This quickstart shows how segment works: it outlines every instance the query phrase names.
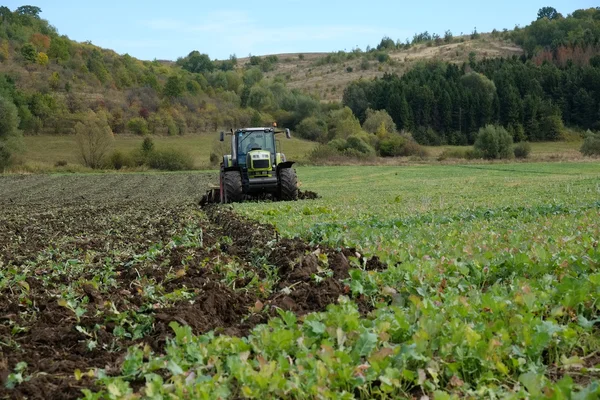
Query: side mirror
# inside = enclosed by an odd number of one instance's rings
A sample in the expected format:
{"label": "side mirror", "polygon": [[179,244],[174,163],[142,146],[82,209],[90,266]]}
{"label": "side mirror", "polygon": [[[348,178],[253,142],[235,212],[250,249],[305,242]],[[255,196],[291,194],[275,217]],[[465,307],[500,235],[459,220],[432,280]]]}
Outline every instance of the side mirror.
{"label": "side mirror", "polygon": [[219,139],[222,143],[224,140],[224,133],[222,130],[220,133],[220,139]]}
{"label": "side mirror", "polygon": [[291,138],[291,136],[289,128],[286,128],[285,130],[286,138],[289,139]]}

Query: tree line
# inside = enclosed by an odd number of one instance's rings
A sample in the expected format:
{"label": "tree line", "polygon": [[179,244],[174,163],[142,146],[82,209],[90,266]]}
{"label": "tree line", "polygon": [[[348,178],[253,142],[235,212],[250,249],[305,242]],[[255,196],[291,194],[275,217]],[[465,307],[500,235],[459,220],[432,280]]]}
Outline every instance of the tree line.
{"label": "tree line", "polygon": [[473,144],[474,133],[488,124],[498,124],[504,126],[513,136],[516,141],[560,140],[564,124],[585,129],[600,129],[600,63],[595,62],[585,66],[570,65],[563,69],[549,62],[538,66],[530,60],[514,57],[509,59],[490,59],[458,65],[442,62],[422,63],[402,76],[390,75],[371,81],[357,81],[348,86],[344,92],[343,103],[353,111],[360,121],[364,121],[367,109],[387,110],[399,129],[413,132],[414,137],[422,144]]}

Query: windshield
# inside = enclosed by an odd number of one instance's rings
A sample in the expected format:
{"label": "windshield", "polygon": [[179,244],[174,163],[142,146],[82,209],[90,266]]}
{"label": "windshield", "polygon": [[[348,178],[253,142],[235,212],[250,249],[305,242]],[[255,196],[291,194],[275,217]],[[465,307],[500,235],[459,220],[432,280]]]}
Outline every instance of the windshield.
{"label": "windshield", "polygon": [[238,132],[238,154],[242,155],[247,153],[253,149],[257,149],[266,150],[273,154],[275,153],[274,140],[274,136],[273,132]]}

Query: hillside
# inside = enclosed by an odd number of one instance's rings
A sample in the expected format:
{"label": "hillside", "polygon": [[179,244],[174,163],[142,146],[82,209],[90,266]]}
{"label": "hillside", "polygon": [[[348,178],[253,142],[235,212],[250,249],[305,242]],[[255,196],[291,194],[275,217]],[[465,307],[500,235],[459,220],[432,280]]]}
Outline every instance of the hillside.
{"label": "hillside", "polygon": [[455,37],[447,30],[443,36],[424,32],[403,43],[385,37],[373,48],[327,53],[284,54],[213,61],[208,55],[195,50],[175,61],[144,61],[95,46],[91,42],[78,43],[59,33],[49,22],[41,18],[42,9],[34,6],[23,6],[13,10],[1,6],[0,14],[0,169],[9,164],[18,147],[9,139],[20,135],[73,134],[95,124],[113,134],[158,135],[170,136],[214,132],[242,126],[270,125],[274,121],[293,130],[302,138],[323,143],[335,142],[340,152],[393,156],[419,153],[414,146],[409,152],[405,147],[415,139],[421,144],[473,144],[479,129],[489,124],[500,125],[512,133],[514,141],[560,140],[564,138],[564,125],[577,130],[599,129],[600,122],[597,110],[600,105],[600,21],[598,9],[577,10],[565,17],[550,7],[542,8],[531,25],[515,30]]}
{"label": "hillside", "polygon": [[[511,41],[492,34],[480,34],[478,38],[473,39],[469,36],[465,36],[454,38],[452,43],[435,44],[435,42],[417,44],[409,48],[400,50],[394,49],[385,52],[390,57],[381,62],[375,57],[369,60],[366,53],[298,53],[278,54],[274,55],[279,60],[274,65],[274,69],[265,73],[265,78],[282,78],[288,87],[308,92],[318,96],[323,101],[341,101],[345,89],[350,83],[359,79],[368,80],[388,74],[402,74],[414,67],[418,62],[429,61],[443,61],[461,64],[468,61],[472,52],[476,59],[519,56],[525,52]],[[238,59],[238,68],[244,68],[250,61],[250,57]],[[355,57],[341,59],[339,54],[349,54]]]}

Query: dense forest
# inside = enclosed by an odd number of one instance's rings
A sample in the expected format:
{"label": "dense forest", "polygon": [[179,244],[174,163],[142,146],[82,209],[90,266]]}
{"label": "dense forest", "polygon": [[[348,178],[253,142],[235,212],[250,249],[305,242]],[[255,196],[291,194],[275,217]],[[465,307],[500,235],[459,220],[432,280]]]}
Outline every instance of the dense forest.
{"label": "dense forest", "polygon": [[520,58],[472,60],[460,66],[454,64],[438,62],[421,64],[402,76],[390,75],[371,81],[357,81],[346,88],[343,101],[361,121],[365,121],[367,109],[387,110],[399,129],[413,132],[413,136],[422,144],[472,144],[478,129],[488,124],[500,124],[507,128],[516,141],[560,140],[564,124],[581,129],[600,129],[600,58],[598,50],[600,39],[600,9],[579,10],[565,18],[551,9],[540,9],[539,19],[526,28],[516,30],[513,35],[518,42],[527,43],[531,53]]}

